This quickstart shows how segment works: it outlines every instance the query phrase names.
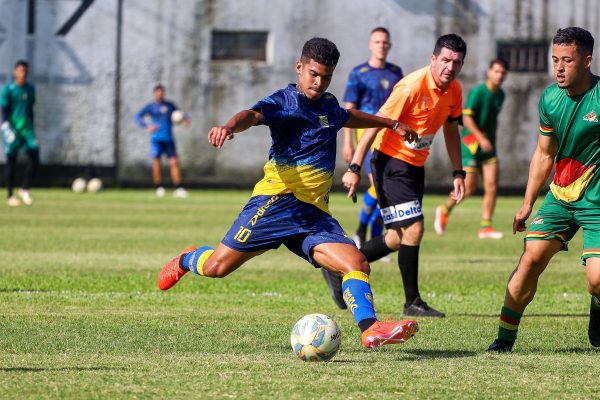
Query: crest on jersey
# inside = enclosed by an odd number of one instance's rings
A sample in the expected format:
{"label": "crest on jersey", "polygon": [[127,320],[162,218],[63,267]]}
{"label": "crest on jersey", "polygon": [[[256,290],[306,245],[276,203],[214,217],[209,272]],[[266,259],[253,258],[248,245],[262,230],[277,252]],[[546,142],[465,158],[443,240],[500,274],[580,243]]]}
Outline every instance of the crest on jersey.
{"label": "crest on jersey", "polygon": [[598,116],[593,110],[583,117],[584,122],[585,121],[594,122],[598,122]]}
{"label": "crest on jersey", "polygon": [[321,126],[326,128],[330,126],[326,115],[322,115],[320,116],[319,117],[319,123]]}
{"label": "crest on jersey", "polygon": [[22,100],[25,100],[23,101],[27,100],[28,96],[27,93],[23,93],[22,96]]}
{"label": "crest on jersey", "polygon": [[165,105],[164,105],[160,107],[160,112],[163,113],[167,113],[168,111],[168,107]]}
{"label": "crest on jersey", "polygon": [[382,87],[382,88],[387,90],[389,88],[390,84],[389,80],[385,79],[381,79],[380,82],[380,83]]}

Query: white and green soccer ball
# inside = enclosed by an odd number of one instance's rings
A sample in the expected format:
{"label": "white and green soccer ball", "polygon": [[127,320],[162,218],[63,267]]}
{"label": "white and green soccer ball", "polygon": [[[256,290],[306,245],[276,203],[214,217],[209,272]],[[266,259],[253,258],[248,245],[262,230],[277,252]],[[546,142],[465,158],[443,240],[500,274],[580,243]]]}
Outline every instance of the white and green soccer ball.
{"label": "white and green soccer ball", "polygon": [[291,333],[291,345],[294,352],[302,361],[314,362],[317,361],[328,361],[336,355],[341,345],[341,331],[335,321],[328,316],[316,313],[307,315],[301,318],[294,326]]}

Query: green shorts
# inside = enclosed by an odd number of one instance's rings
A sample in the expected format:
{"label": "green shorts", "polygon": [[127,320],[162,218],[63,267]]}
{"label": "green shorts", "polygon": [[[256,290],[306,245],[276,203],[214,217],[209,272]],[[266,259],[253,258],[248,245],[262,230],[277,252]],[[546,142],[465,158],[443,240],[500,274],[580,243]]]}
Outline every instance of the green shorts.
{"label": "green shorts", "polygon": [[600,209],[596,207],[583,208],[570,206],[560,202],[549,191],[540,208],[532,220],[528,228],[525,240],[543,240],[556,239],[563,242],[563,250],[567,250],[568,243],[574,236],[581,226],[583,232],[583,249],[581,258],[584,264],[588,257],[600,257]]}
{"label": "green shorts", "polygon": [[463,167],[467,172],[476,173],[481,173],[481,166],[488,164],[496,164],[497,162],[496,153],[495,149],[491,152],[482,152],[479,147],[474,154],[462,143],[462,161]]}
{"label": "green shorts", "polygon": [[9,157],[17,156],[21,148],[25,149],[26,151],[38,149],[38,144],[33,130],[14,131],[9,129],[2,129],[2,139],[6,156]]}

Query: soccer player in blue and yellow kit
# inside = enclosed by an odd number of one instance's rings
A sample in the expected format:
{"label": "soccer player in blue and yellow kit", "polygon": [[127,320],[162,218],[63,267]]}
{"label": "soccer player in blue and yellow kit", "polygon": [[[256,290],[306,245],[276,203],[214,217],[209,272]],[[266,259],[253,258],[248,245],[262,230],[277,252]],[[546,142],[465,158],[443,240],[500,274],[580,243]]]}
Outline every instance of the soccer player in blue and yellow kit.
{"label": "soccer player in blue and yellow kit", "polygon": [[[581,257],[586,269],[588,291],[591,295],[590,314],[588,336],[590,344],[595,347],[600,346],[600,175],[600,120],[599,114],[600,77],[591,72],[592,57],[594,42],[591,33],[577,26],[558,30],[553,39],[551,54],[554,74],[557,82],[546,89],[539,102],[540,127],[537,146],[530,163],[529,176],[522,206],[516,214],[513,223],[513,233],[527,231],[523,253],[509,279],[500,316],[497,339],[489,346],[488,351],[499,352],[511,352],[515,342],[520,321],[525,309],[535,296],[539,278],[554,255],[562,250],[567,250],[569,242],[581,227],[583,231],[583,249]],[[555,173],[549,191],[528,228],[524,225],[542,188],[554,167]]]}
{"label": "soccer player in blue and yellow kit", "polygon": [[[369,47],[371,55],[367,61],[353,68],[350,73],[343,98],[346,108],[355,108],[370,114],[376,114],[391,92],[393,87],[403,76],[402,68],[387,61],[387,56],[391,47],[390,35],[388,30],[383,27],[376,27],[370,32]],[[366,155],[365,168],[365,173],[369,178],[371,185],[363,196],[363,203],[359,217],[359,225],[354,239],[358,247],[365,241],[368,226],[371,226],[371,236],[376,237],[381,234],[383,227],[383,221],[377,205],[377,198],[370,170],[370,152]],[[350,164],[354,151],[354,140],[351,128],[343,128],[344,136],[343,157],[346,162]],[[356,141],[360,140],[363,130],[356,129]]]}
{"label": "soccer player in blue and yellow kit", "polygon": [[318,267],[322,267],[343,276],[344,298],[362,332],[362,343],[366,348],[407,341],[417,330],[418,324],[412,320],[379,322],[376,317],[369,280],[369,265],[352,240],[345,235],[340,225],[329,213],[328,202],[335,164],[337,132],[344,126],[354,128],[387,127],[402,135],[407,135],[397,121],[342,108],[335,97],[326,91],[331,81],[339,56],[336,46],[327,39],[313,38],[306,42],[296,66],[299,81],[261,100],[249,109],[241,111],[232,117],[225,125],[212,128],[208,135],[209,143],[220,149],[225,141],[253,126],[263,124],[270,128],[272,140],[269,158],[264,167],[265,177],[257,183],[251,198],[216,249],[205,246],[199,248],[189,247],[162,268],[158,278],[159,289],[166,290],[176,284],[189,270],[200,276],[214,278],[225,277],[250,259],[283,244],[291,251]]}
{"label": "soccer player in blue and yellow kit", "polygon": [[[134,121],[142,128],[148,131],[151,135],[152,178],[156,189],[156,196],[161,197],[165,196],[165,190],[162,185],[161,166],[161,157],[164,153],[169,160],[172,184],[176,187],[173,196],[183,198],[187,197],[187,192],[183,187],[181,183],[181,169],[172,132],[172,113],[177,110],[177,106],[164,98],[165,89],[163,85],[159,84],[154,87],[153,93],[154,97],[154,101],[147,104],[134,116]],[[186,114],[183,123],[185,127],[189,126],[190,120]],[[150,119],[150,124],[145,121],[148,116]]]}
{"label": "soccer player in blue and yellow kit", "polygon": [[[371,32],[369,42],[369,48],[371,55],[367,61],[357,66],[350,72],[343,99],[347,109],[356,109],[374,115],[385,101],[391,92],[393,87],[404,76],[400,67],[386,61],[391,45],[389,30],[383,27],[376,27]],[[370,186],[364,194],[362,205],[359,214],[359,225],[354,238],[356,245],[360,248],[362,243],[366,240],[367,228],[371,227],[371,237],[380,236],[383,230],[383,222],[377,202],[377,197],[370,169],[370,161],[371,153],[370,150],[367,154],[364,170],[370,181]],[[355,140],[353,136],[353,130],[356,135],[356,141],[360,140],[364,129],[358,129],[354,130],[346,127],[343,130],[343,149],[342,153],[345,161],[349,164],[354,154]],[[341,292],[341,282],[339,277],[323,269],[322,273],[329,287],[332,298],[338,307],[345,309],[346,305]]]}
{"label": "soccer player in blue and yellow kit", "polygon": [[0,95],[0,106],[2,110],[2,120],[1,131],[7,162],[5,171],[8,196],[7,205],[12,206],[17,206],[21,203],[14,195],[15,173],[18,155],[21,149],[25,149],[29,159],[22,185],[17,194],[26,205],[31,205],[33,201],[29,192],[29,188],[39,164],[39,147],[34,133],[33,108],[35,101],[35,87],[27,81],[28,71],[28,62],[20,60],[15,65],[13,72],[14,79],[2,88]]}

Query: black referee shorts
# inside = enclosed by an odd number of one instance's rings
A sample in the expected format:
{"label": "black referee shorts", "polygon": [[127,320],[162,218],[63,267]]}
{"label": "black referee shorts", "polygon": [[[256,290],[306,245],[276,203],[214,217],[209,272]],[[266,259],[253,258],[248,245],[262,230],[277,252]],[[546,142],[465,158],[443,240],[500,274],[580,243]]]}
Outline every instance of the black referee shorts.
{"label": "black referee shorts", "polygon": [[375,150],[372,155],[371,166],[382,216],[386,228],[391,228],[408,226],[417,221],[423,220],[422,204],[424,188],[424,167],[418,167]]}

